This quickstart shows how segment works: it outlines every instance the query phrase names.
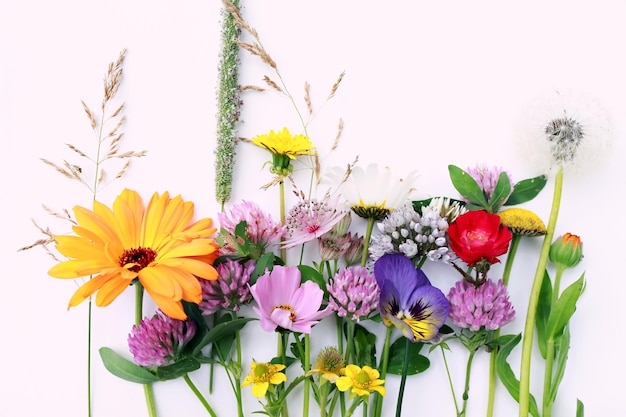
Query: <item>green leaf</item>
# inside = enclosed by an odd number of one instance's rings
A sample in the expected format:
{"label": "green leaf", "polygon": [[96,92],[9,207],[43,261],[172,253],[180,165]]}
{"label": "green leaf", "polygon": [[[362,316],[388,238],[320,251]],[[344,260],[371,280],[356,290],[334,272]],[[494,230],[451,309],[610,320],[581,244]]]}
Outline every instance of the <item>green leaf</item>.
{"label": "green leaf", "polygon": [[541,356],[546,360],[546,344],[549,336],[547,332],[548,326],[548,319],[551,311],[552,291],[551,279],[547,270],[545,270],[541,288],[540,290],[537,307],[535,324],[537,329],[537,340]]}
{"label": "green leaf", "polygon": [[583,402],[579,399],[577,399],[576,417],[584,417],[584,406]]}
{"label": "green leaf", "polygon": [[376,368],[376,335],[370,332],[362,326],[357,324],[355,325],[354,340],[357,362],[361,366],[367,365]]}
{"label": "green leaf", "polygon": [[287,368],[294,363],[297,362],[297,359],[293,357],[287,356],[285,356],[285,360],[284,363],[283,362],[283,358],[281,357],[275,357],[271,359],[269,363],[273,364],[284,364],[286,367]]}
{"label": "green leaf", "polygon": [[488,204],[488,211],[491,213],[496,213],[503,204],[507,201],[508,197],[511,192],[511,186],[509,177],[506,172],[501,172]]}
{"label": "green leaf", "polygon": [[[420,214],[422,214],[422,212],[423,208],[428,206],[434,198],[438,198],[436,197],[426,199],[422,200],[416,200],[412,201],[412,205],[415,211],[416,211]],[[467,204],[464,201],[447,197],[442,197],[440,198],[445,198],[450,201],[451,204],[456,203],[460,205],[460,206],[464,206]]]}
{"label": "green leaf", "polygon": [[564,330],[555,342],[556,356],[553,370],[553,374],[549,394],[549,398],[550,404],[553,404],[556,398],[558,389],[564,375],[570,344],[570,337],[569,326],[565,326]]}
{"label": "green leaf", "polygon": [[[510,337],[509,343],[504,343],[496,356],[496,371],[502,383],[512,397],[519,403],[519,387],[520,383],[507,361],[508,357],[517,344],[521,341],[521,334]],[[530,393],[529,406],[529,412],[534,417],[539,417],[539,413],[536,401],[533,395]]]}
{"label": "green leaf", "polygon": [[258,277],[264,275],[267,270],[272,271],[274,265],[283,265],[283,261],[272,252],[267,252],[259,257],[255,265],[255,269],[251,275],[249,283],[251,286],[255,284]]}
{"label": "green leaf", "polygon": [[548,332],[548,336],[555,337],[559,336],[571,318],[576,309],[576,302],[584,290],[584,272],[580,278],[565,289],[552,307],[547,325]]}
{"label": "green leaf", "polygon": [[196,370],[200,368],[201,364],[199,361],[194,358],[185,358],[171,365],[156,368],[155,372],[161,381],[172,380],[176,379]]}
{"label": "green leaf", "polygon": [[504,205],[509,206],[521,204],[534,199],[544,188],[547,182],[547,178],[544,174],[540,176],[520,181],[514,185],[513,192]]}
{"label": "green leaf", "polygon": [[202,340],[194,350],[191,356],[195,356],[200,353],[201,348],[222,338],[230,336],[244,327],[249,321],[258,320],[255,318],[237,318],[237,319],[222,323],[216,325],[205,334]]}
{"label": "green leaf", "polygon": [[319,271],[312,267],[307,265],[298,265],[298,269],[300,270],[301,276],[301,281],[303,282],[310,281],[314,282],[324,291],[325,295],[327,294],[326,283],[323,275]]}
{"label": "green leaf", "polygon": [[[214,351],[222,364],[226,363],[233,346],[234,342],[236,338],[236,331],[226,335],[213,342],[213,347]],[[227,313],[220,316],[216,316],[215,326],[216,325],[229,322],[233,320],[233,314]]]}
{"label": "green leaf", "polygon": [[474,178],[469,173],[454,165],[448,165],[450,178],[456,190],[465,198],[472,203],[483,208],[487,208],[488,206],[484,193]]}
{"label": "green leaf", "polygon": [[[400,337],[390,345],[388,368],[386,372],[396,375],[402,375],[403,366],[405,359],[406,347],[407,343],[405,337]],[[409,354],[407,375],[414,375],[425,371],[430,367],[430,362],[428,358],[420,354],[420,352],[424,345],[423,343],[409,343]]]}
{"label": "green leaf", "polygon": [[122,379],[132,382],[143,384],[147,384],[159,381],[159,378],[145,368],[136,364],[133,362],[122,357],[111,349],[103,346],[99,351],[101,358],[106,369],[114,375]]}

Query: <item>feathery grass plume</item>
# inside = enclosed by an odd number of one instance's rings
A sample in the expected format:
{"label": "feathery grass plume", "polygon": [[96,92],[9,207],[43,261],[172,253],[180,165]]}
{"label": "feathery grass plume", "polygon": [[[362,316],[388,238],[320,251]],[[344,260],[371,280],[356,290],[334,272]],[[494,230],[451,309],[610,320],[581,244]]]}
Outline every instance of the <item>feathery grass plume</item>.
{"label": "feathery grass plume", "polygon": [[239,119],[240,109],[242,103],[240,99],[240,90],[238,84],[239,47],[237,40],[241,30],[235,23],[236,16],[239,0],[234,0],[229,6],[222,9],[223,18],[221,35],[222,43],[219,72],[218,94],[217,139],[216,160],[215,164],[216,174],[215,178],[216,198],[222,205],[230,199],[232,188],[232,178],[235,160],[237,139],[236,125]]}
{"label": "feathery grass plume", "polygon": [[120,52],[116,61],[110,63],[103,80],[103,99],[101,105],[101,112],[99,116],[82,100],[81,103],[96,138],[96,158],[89,157],[89,152],[84,152],[77,146],[68,143],[64,144],[80,158],[86,159],[95,165],[93,183],[86,178],[87,172],[80,163],[74,163],[64,160],[60,163],[56,163],[44,158],[40,159],[45,163],[70,180],[76,180],[84,184],[90,191],[95,196],[99,189],[106,185],[105,181],[109,176],[102,166],[104,162],[113,159],[124,160],[124,164],[118,168],[117,172],[110,181],[121,178],[127,171],[133,158],[145,156],[147,151],[134,151],[120,152],[120,143],[124,135],[121,130],[127,118],[123,113],[125,103],[118,105],[111,111],[110,107],[114,105],[114,100],[121,84],[123,71],[122,66],[125,58],[126,48]]}
{"label": "feathery grass plume", "polygon": [[[115,99],[121,84],[123,72],[123,65],[127,49],[123,49],[116,60],[109,64],[103,80],[103,97],[99,115],[81,100],[81,104],[96,138],[95,152],[91,152],[93,157],[89,156],[90,152],[85,152],[75,145],[67,143],[65,145],[78,159],[74,161],[64,160],[58,163],[45,158],[40,158],[43,163],[51,167],[65,178],[79,182],[86,186],[94,199],[100,189],[115,180],[122,178],[129,168],[132,159],[145,156],[148,151],[120,151],[120,144],[124,136],[122,129],[127,117],[123,114],[125,103],[116,104]],[[43,247],[46,252],[56,259],[55,254],[46,246],[54,241],[50,229],[41,227],[33,220],[34,224],[46,237],[18,250],[24,250],[39,246]],[[64,208],[61,214],[44,205],[44,210],[54,217],[63,219],[75,224],[70,212]],[[109,176],[103,167],[104,163],[113,160],[121,160],[124,164],[116,166],[117,172],[106,182]],[[82,160],[86,160],[93,165],[93,169],[87,169],[86,165],[81,164]]]}
{"label": "feathery grass plume", "polygon": [[[132,159],[145,156],[148,151],[120,151],[120,143],[124,136],[122,128],[127,118],[123,114],[125,103],[116,104],[115,99],[121,85],[125,55],[127,50],[123,49],[115,60],[108,65],[107,71],[103,79],[103,96],[99,115],[81,100],[81,104],[96,138],[94,152],[85,152],[75,145],[66,143],[67,147],[79,161],[87,160],[92,167],[88,169],[79,162],[71,162],[67,160],[57,163],[44,158],[40,158],[43,163],[50,166],[64,177],[71,180],[80,182],[88,188],[94,201],[99,190],[106,185],[124,176],[128,169]],[[53,252],[48,245],[56,243],[55,236],[61,234],[53,232],[49,227],[42,227],[33,219],[34,226],[45,236],[32,243],[19,249],[19,251],[40,247],[57,262],[62,262],[57,252]],[[91,299],[88,307],[87,362],[87,396],[88,416],[92,416],[91,381]],[[67,208],[57,212],[43,204],[44,211],[53,217],[64,221],[73,226],[78,224]],[[117,172],[110,179],[103,167],[104,163],[112,160],[123,161],[121,167],[117,166]]]}
{"label": "feathery grass plume", "polygon": [[[264,75],[262,80],[266,87],[279,93],[285,95],[292,105],[301,123],[304,134],[308,136],[307,129],[310,124],[321,109],[335,94],[346,73],[342,72],[332,86],[328,95],[324,103],[316,109],[311,99],[311,85],[307,82],[304,83],[304,94],[303,99],[305,107],[305,111],[301,111],[284,80],[276,62],[264,47],[257,31],[245,21],[235,3],[228,0],[222,0],[224,7],[232,14],[234,23],[240,30],[246,32],[252,37],[252,41],[248,42],[238,39],[235,42],[244,50],[255,56],[259,57],[263,63],[270,67],[273,71],[276,78],[275,80],[268,75]],[[316,152],[310,155],[312,175],[319,179],[320,169],[319,154]],[[262,92],[266,91],[265,87],[247,85],[249,86],[241,86],[240,91],[246,91],[248,90]],[[336,137],[331,151],[335,149],[342,132],[343,123],[340,119]]]}

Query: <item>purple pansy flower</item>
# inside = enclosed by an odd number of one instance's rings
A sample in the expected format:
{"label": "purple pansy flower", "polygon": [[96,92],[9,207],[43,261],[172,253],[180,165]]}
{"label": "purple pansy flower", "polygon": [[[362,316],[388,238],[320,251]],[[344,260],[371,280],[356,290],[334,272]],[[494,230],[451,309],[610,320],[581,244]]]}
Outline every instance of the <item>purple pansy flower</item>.
{"label": "purple pansy flower", "polygon": [[450,306],[444,294],[437,288],[431,285],[424,272],[415,267],[410,259],[401,254],[386,254],[377,260],[374,266],[374,274],[381,291],[379,310],[384,323],[387,327],[394,326],[401,330],[403,335],[413,342],[432,340],[438,334],[439,330],[446,320],[449,312]]}

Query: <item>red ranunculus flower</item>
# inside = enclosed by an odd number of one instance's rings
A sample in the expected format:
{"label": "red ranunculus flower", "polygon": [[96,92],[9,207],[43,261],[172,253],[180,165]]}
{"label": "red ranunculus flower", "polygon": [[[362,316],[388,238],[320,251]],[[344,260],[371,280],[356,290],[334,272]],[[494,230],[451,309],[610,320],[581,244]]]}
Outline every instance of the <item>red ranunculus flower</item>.
{"label": "red ranunculus flower", "polygon": [[499,215],[489,213],[483,210],[470,211],[458,217],[449,227],[448,231],[450,248],[466,263],[471,267],[480,261],[485,261],[491,264],[500,262],[497,257],[507,252],[512,235],[509,229],[501,224]]}

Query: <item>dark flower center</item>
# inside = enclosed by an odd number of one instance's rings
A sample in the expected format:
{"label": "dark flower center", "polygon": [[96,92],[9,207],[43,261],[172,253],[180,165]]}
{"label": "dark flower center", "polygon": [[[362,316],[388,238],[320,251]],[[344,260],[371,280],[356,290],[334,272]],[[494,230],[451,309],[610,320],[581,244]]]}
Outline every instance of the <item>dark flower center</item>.
{"label": "dark flower center", "polygon": [[124,266],[131,264],[134,265],[128,269],[131,271],[137,272],[149,265],[155,258],[156,260],[157,253],[150,248],[138,247],[140,248],[135,248],[126,250],[122,255],[119,260],[120,266],[124,267]]}
{"label": "dark flower center", "polygon": [[576,150],[584,138],[585,133],[582,124],[570,117],[565,116],[561,118],[552,119],[545,128],[545,133],[548,139],[551,143],[551,149],[554,158],[559,161],[570,161],[574,158]]}

